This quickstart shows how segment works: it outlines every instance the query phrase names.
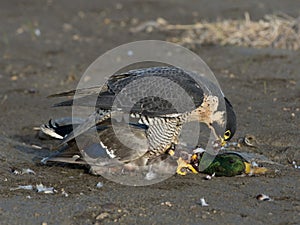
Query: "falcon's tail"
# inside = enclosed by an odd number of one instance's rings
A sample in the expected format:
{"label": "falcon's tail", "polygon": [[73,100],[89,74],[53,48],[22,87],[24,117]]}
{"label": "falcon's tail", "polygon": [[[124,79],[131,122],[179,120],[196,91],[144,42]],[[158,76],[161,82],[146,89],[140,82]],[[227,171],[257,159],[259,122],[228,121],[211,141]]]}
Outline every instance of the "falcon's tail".
{"label": "falcon's tail", "polygon": [[49,137],[62,140],[61,144],[59,145],[61,146],[66,143],[67,143],[88,130],[94,127],[98,124],[101,123],[110,118],[110,111],[108,111],[98,110],[98,111],[89,116],[87,119],[77,118],[72,118],[70,117],[53,120],[51,120],[46,124],[41,125],[40,129],[42,133],[40,134],[43,134]]}

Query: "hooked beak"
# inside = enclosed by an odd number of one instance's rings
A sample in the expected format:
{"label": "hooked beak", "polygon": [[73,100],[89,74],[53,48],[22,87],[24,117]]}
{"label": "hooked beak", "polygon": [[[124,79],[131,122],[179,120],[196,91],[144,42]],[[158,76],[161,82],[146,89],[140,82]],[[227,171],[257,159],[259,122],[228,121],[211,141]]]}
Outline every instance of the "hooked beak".
{"label": "hooked beak", "polygon": [[226,144],[227,142],[223,139],[225,138],[220,137],[221,142],[221,146],[224,147]]}

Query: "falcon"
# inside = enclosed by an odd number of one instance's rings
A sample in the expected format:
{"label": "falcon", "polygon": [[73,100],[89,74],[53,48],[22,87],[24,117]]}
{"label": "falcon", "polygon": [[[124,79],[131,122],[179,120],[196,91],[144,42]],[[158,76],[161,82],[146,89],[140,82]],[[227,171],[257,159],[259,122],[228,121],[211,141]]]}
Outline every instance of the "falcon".
{"label": "falcon", "polygon": [[[43,162],[52,161],[57,161],[73,163],[83,163],[91,166],[103,163],[99,158],[108,158],[115,162],[149,165],[158,158],[176,153],[176,148],[183,125],[191,122],[204,123],[210,128],[215,138],[222,145],[232,138],[236,130],[236,117],[232,106],[217,85],[202,76],[201,81],[197,80],[197,74],[177,67],[169,66],[154,67],[131,70],[127,72],[113,75],[108,79],[105,85],[69,91],[53,95],[49,97],[74,97],[71,99],[55,104],[56,107],[67,106],[94,107],[93,111],[86,120],[74,118],[72,119],[50,120],[48,124],[42,125],[40,130],[46,135],[62,140],[59,153],[44,159]],[[188,162],[182,163],[182,159],[176,171],[178,174],[185,175],[181,168],[189,168],[192,172],[198,173]],[[83,146],[77,147],[76,142],[80,137],[83,142]],[[220,102],[224,103],[223,110]],[[92,135],[97,132],[96,136]]]}

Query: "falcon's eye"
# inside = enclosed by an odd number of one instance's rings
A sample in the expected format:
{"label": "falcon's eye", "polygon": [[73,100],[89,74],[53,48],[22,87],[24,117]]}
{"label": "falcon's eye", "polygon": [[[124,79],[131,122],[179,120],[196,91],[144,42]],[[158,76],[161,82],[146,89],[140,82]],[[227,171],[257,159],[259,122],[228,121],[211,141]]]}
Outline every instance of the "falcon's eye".
{"label": "falcon's eye", "polygon": [[224,139],[226,140],[230,138],[231,136],[231,131],[230,130],[226,130],[226,132],[224,134]]}

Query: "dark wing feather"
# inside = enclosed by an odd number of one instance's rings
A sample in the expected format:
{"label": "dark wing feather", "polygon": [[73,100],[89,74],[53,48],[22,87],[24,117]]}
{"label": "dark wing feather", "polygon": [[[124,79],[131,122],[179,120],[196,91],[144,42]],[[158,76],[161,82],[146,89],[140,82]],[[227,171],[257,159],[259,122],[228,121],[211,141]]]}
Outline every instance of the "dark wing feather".
{"label": "dark wing feather", "polygon": [[[178,116],[178,114],[191,111],[202,104],[204,96],[203,89],[194,79],[195,74],[187,72],[179,68],[173,67],[154,67],[142,69],[132,70],[126,73],[113,75],[108,80],[106,86],[102,87],[93,87],[85,89],[80,89],[76,91],[76,99],[59,103],[55,106],[69,106],[74,105],[91,106],[99,109],[64,139],[62,143],[66,143],[86,131],[90,128],[104,120],[102,115],[98,115],[98,111],[106,110],[119,111],[127,113],[135,113],[152,117],[167,117]],[[54,95],[51,97],[60,96],[69,96],[75,93],[75,91],[69,91],[59,94]],[[109,118],[111,114],[107,113],[105,119]]]}
{"label": "dark wing feather", "polygon": [[[99,109],[108,109],[113,106],[121,109],[126,112],[140,113],[141,114],[155,116],[162,116],[167,114],[188,112],[201,105],[203,100],[203,89],[195,81],[191,75],[191,74],[179,68],[173,67],[153,67],[128,71],[127,73],[114,75],[109,78],[105,87],[100,90],[100,87],[95,87],[84,89],[79,89],[76,93],[76,105],[89,106],[95,107]],[[53,95],[51,97],[71,96],[76,91],[71,91]],[[56,106],[69,106],[75,103],[71,100],[70,100],[56,104]],[[181,95],[184,91],[191,100],[191,102],[186,102],[186,96]],[[156,95],[160,93],[161,97]]]}
{"label": "dark wing feather", "polygon": [[55,94],[49,95],[48,98],[59,97],[72,97],[76,94],[78,97],[83,96],[95,94],[97,94],[101,91],[101,87],[97,86],[93,87],[92,87],[81,89],[72,90]]}

